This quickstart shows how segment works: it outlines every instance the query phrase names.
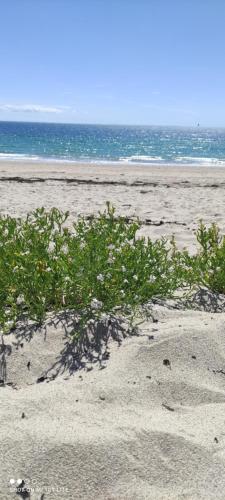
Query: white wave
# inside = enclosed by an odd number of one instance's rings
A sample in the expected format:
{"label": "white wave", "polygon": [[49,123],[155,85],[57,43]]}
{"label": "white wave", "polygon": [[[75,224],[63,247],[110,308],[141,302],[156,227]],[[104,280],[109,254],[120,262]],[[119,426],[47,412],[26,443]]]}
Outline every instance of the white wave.
{"label": "white wave", "polygon": [[213,166],[211,165],[220,166],[225,166],[225,159],[212,158],[208,157],[195,157],[179,156],[181,157],[176,157],[174,160],[175,163],[187,164],[187,163],[191,164],[200,165]]}
{"label": "white wave", "polygon": [[[121,163],[122,162],[142,162],[146,163],[161,162],[163,161],[163,158],[160,156],[156,156],[138,155],[133,155],[131,156],[120,158]],[[166,163],[166,160],[165,161]]]}
{"label": "white wave", "polygon": [[17,153],[0,153],[0,161],[14,161],[23,162],[46,163],[55,163],[94,164],[110,165],[138,164],[142,163],[152,165],[178,165],[183,166],[187,165],[192,166],[221,166],[225,167],[225,159],[184,156],[179,156],[168,159],[163,158],[160,156],[134,155],[120,158],[116,160],[110,159],[84,158],[76,159],[65,157],[48,157],[33,155],[29,155]]}
{"label": "white wave", "polygon": [[24,154],[14,153],[0,153],[0,161],[3,160],[23,160],[23,161],[28,159],[31,160],[38,160],[39,157],[34,155],[29,156]]}
{"label": "white wave", "polygon": [[[45,157],[40,156],[30,155],[11,153],[0,153],[0,162],[5,160],[12,161],[34,162],[43,163],[53,162],[60,163],[71,163],[77,162],[81,163],[83,161],[79,160],[75,160],[66,158]],[[85,162],[89,163],[89,159]]]}

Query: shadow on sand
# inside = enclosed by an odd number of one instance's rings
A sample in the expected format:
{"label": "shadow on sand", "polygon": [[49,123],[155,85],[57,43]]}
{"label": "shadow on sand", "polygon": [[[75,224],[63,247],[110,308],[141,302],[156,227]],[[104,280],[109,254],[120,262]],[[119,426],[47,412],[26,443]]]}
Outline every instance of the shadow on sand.
{"label": "shadow on sand", "polygon": [[64,311],[50,317],[42,324],[21,322],[14,331],[10,335],[11,343],[7,342],[8,335],[2,337],[0,347],[0,384],[6,384],[7,378],[7,358],[9,358],[14,350],[20,352],[20,346],[24,346],[24,342],[32,342],[35,356],[35,336],[41,333],[43,340],[43,354],[45,351],[45,341],[49,333],[50,329],[58,333],[58,339],[60,339],[60,347],[52,345],[52,354],[49,359],[49,366],[40,376],[36,382],[42,382],[46,380],[53,380],[59,375],[66,373],[70,375],[79,370],[84,369],[88,371],[92,369],[94,364],[98,364],[100,369],[104,369],[106,360],[110,358],[109,342],[112,338],[119,346],[125,337],[131,334],[137,334],[136,330],[131,330],[123,318],[111,316],[106,320],[102,321],[97,321],[82,332],[77,338],[73,337],[72,332],[76,331],[77,325],[77,316],[72,312]]}

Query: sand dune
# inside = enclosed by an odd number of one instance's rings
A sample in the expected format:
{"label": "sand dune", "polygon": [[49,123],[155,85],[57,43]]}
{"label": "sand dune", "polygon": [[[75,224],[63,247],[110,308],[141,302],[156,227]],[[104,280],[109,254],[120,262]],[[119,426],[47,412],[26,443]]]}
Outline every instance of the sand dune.
{"label": "sand dune", "polygon": [[31,498],[61,499],[136,499],[224,498],[225,477],[224,470],[225,345],[224,336],[225,313],[206,313],[192,310],[188,311],[155,305],[153,311],[155,322],[148,321],[142,324],[137,334],[130,336],[125,334],[126,328],[109,338],[107,343],[102,331],[99,346],[92,348],[87,356],[79,360],[80,368],[76,371],[72,360],[73,350],[65,331],[65,321],[58,318],[49,318],[43,328],[34,332],[31,326],[24,331],[20,329],[5,338],[5,363],[7,370],[6,382],[13,385],[1,387],[1,498],[19,498],[10,491],[9,481],[12,477],[26,479],[26,485],[34,488]]}

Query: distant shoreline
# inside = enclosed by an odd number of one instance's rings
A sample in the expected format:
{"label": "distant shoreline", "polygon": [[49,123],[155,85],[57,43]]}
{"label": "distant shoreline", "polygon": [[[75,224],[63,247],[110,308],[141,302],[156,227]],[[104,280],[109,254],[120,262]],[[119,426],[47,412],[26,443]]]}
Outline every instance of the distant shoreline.
{"label": "distant shoreline", "polygon": [[213,158],[209,159],[201,159],[191,162],[177,162],[173,161],[169,162],[164,160],[141,161],[141,160],[137,161],[125,159],[123,160],[112,160],[88,159],[84,160],[80,159],[51,158],[33,156],[18,155],[14,154],[10,155],[5,155],[0,153],[0,165],[5,164],[15,164],[46,165],[46,167],[53,164],[60,165],[89,166],[96,167],[94,166],[117,167],[145,167],[149,168],[153,167],[170,168],[189,168],[193,169],[200,168],[221,169],[225,168],[225,160],[218,160]]}
{"label": "distant shoreline", "polygon": [[126,174],[127,178],[135,176],[139,179],[139,175],[144,175],[152,177],[159,175],[161,180],[163,171],[168,176],[185,178],[190,175],[192,181],[192,176],[200,176],[202,181],[202,170],[204,167],[204,175],[211,177],[217,176],[217,173],[225,172],[225,165],[218,165],[212,166],[206,163],[200,164],[177,164],[173,162],[169,163],[164,162],[160,163],[122,162],[106,161],[87,161],[73,160],[73,161],[50,159],[17,159],[5,159],[0,156],[0,176],[5,173],[11,175],[12,171],[15,173],[28,173],[32,175],[40,174],[48,177],[49,173],[54,172],[54,174],[62,173],[69,175],[74,173],[78,174],[86,179],[86,174],[94,177],[96,173],[102,175],[113,176],[117,174],[121,175]]}

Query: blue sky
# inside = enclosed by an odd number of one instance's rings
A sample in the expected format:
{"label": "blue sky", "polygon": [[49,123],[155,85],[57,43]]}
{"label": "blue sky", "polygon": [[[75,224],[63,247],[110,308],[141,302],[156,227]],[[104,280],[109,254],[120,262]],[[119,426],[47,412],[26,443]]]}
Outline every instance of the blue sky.
{"label": "blue sky", "polygon": [[225,45],[225,0],[219,0],[8,0],[1,2],[0,9],[1,24],[0,37],[0,120],[17,120],[59,122],[172,125],[194,125],[198,122],[203,126],[225,126],[225,67],[224,63]]}

